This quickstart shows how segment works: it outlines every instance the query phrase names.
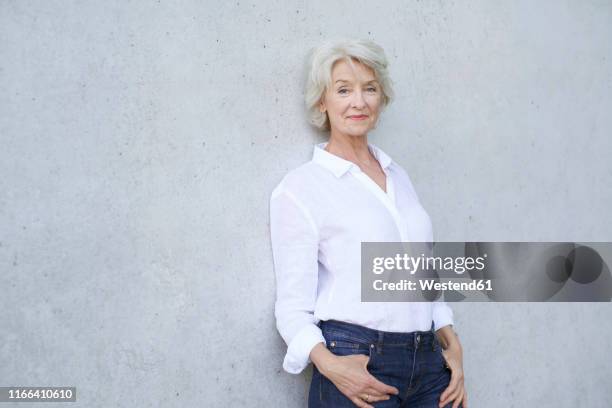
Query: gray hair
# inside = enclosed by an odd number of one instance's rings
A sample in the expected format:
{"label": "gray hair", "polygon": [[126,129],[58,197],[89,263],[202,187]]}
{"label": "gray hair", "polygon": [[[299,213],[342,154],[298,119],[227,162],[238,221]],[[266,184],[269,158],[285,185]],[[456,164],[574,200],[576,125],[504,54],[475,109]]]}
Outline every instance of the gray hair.
{"label": "gray hair", "polygon": [[394,98],[392,83],[387,70],[388,62],[383,48],[371,40],[363,39],[336,39],[326,41],[310,50],[307,57],[305,92],[305,102],[308,115],[308,121],[317,128],[324,131],[330,130],[330,125],[327,113],[318,109],[319,104],[326,90],[331,87],[331,73],[334,63],[342,59],[353,65],[353,59],[372,69],[382,89],[382,109],[389,105]]}

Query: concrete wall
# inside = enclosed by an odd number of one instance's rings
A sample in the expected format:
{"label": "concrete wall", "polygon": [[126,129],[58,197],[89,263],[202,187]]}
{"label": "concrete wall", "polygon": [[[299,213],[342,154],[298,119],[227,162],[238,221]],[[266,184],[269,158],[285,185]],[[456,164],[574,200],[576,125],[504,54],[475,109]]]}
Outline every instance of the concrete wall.
{"label": "concrete wall", "polygon": [[[267,1],[5,1],[0,2],[0,385],[77,386],[78,407],[305,407],[311,370],[293,377],[280,369],[285,347],[273,320],[274,284],[268,225],[268,194],[286,171],[310,159],[313,144],[325,139],[309,129],[303,114],[301,64],[308,48],[333,35],[373,38],[387,50],[398,97],[370,137],[408,171],[433,221],[437,240],[609,241],[611,237],[612,154],[612,4],[607,1],[397,1],[379,2]],[[610,304],[476,304],[453,304],[457,330],[463,343],[470,407],[604,407],[612,398],[609,363],[612,359]]]}

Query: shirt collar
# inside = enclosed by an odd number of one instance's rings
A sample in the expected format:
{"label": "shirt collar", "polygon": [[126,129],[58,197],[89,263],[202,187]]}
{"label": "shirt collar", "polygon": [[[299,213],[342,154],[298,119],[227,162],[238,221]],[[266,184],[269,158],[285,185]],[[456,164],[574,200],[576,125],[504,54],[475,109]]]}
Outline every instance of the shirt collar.
{"label": "shirt collar", "polygon": [[[324,150],[328,142],[315,144],[313,151],[313,156],[312,161],[317,163],[330,170],[336,177],[340,177],[349,170],[353,166],[359,171],[359,166],[352,162],[344,159],[325,150]],[[379,162],[384,171],[391,163],[392,159],[386,153],[376,146],[370,143],[368,143],[370,150]]]}

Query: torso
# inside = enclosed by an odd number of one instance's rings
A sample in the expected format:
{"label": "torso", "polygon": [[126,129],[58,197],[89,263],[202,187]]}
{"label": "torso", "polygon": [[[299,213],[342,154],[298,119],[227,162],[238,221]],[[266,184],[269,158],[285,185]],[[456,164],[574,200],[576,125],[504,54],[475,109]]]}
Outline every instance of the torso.
{"label": "torso", "polygon": [[377,165],[378,169],[375,171],[360,166],[361,170],[366,174],[386,193],[387,193],[386,188],[386,176],[385,174],[380,167],[380,165]]}
{"label": "torso", "polygon": [[[385,193],[387,193],[386,184],[386,175],[382,169],[380,164],[372,154],[370,154],[373,165],[369,168],[364,165],[358,165],[362,172],[369,176]],[[330,151],[326,146],[325,151]]]}

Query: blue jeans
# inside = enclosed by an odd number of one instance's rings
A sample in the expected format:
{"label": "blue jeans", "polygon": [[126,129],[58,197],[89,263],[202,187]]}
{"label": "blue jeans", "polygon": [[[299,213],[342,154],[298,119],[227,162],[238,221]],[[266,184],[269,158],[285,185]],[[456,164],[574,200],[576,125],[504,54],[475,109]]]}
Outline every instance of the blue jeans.
{"label": "blue jeans", "polygon": [[[349,323],[332,320],[318,322],[327,343],[327,347],[333,354],[341,356],[345,355],[360,354],[369,356],[368,371],[381,382],[396,387],[399,391],[399,395],[390,395],[390,399],[385,401],[369,402],[371,406],[383,408],[438,408],[440,396],[450,382],[451,372],[446,366],[441,346],[434,332],[433,321],[431,331],[419,331],[403,333],[380,331]],[[308,408],[327,408],[356,407],[354,403],[338,390],[332,382],[320,373],[314,364],[308,399]],[[452,408],[452,401],[443,408]]]}

